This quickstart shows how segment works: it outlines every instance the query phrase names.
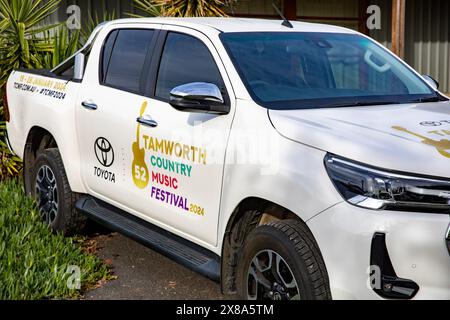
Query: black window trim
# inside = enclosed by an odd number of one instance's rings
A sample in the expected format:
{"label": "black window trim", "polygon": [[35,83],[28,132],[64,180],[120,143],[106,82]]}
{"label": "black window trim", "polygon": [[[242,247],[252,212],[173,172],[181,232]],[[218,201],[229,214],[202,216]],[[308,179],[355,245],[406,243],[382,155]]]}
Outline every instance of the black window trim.
{"label": "black window trim", "polygon": [[144,80],[144,84],[145,88],[144,93],[145,96],[151,99],[160,100],[155,96],[156,90],[157,80],[159,71],[159,67],[162,59],[162,56],[168,32],[167,30],[160,30],[154,48],[153,54],[153,58],[151,62],[147,71],[147,75]]}
{"label": "black window trim", "polygon": [[170,33],[175,33],[183,35],[192,37],[198,40],[203,43],[210,54],[215,64],[221,78],[221,80],[224,88],[220,88],[225,102],[224,103],[225,106],[231,106],[231,99],[228,93],[228,91],[224,77],[218,66],[218,64],[211,51],[204,41],[194,35],[180,31],[170,30],[161,30],[156,47],[153,53],[154,55],[149,74],[147,78],[147,88],[145,96],[152,99],[169,104],[169,100],[156,96],[156,92],[157,82],[163,54],[167,38]]}
{"label": "black window trim", "polygon": [[[161,30],[156,26],[152,28],[142,27],[129,27],[123,28],[119,27],[111,30],[105,38],[102,45],[98,68],[98,79],[99,85],[110,88],[125,92],[142,96],[146,96],[144,88],[145,88],[146,80],[145,74],[148,72],[150,66],[157,57],[153,55],[157,41]],[[139,85],[140,89],[135,91],[129,89],[118,86],[111,85],[104,82],[104,79],[101,79],[102,74],[103,62],[103,56],[106,42],[108,41],[109,37],[113,32],[118,31],[114,43],[113,47],[111,51],[111,57],[115,46],[117,38],[121,30],[148,30],[154,32],[150,45],[149,49],[146,55],[144,62],[144,66],[140,76]],[[109,62],[108,64],[108,70],[109,68]]]}
{"label": "black window trim", "polygon": [[[101,50],[99,62],[99,66],[98,71],[99,69],[98,79],[100,84],[103,85],[104,83],[106,74],[108,70],[112,55],[112,52],[116,43],[116,42],[120,29],[114,29],[106,36],[101,48]],[[105,53],[106,45],[110,38],[114,33],[116,33],[109,57],[108,62],[106,68],[106,72],[103,68],[103,60],[105,56]]]}

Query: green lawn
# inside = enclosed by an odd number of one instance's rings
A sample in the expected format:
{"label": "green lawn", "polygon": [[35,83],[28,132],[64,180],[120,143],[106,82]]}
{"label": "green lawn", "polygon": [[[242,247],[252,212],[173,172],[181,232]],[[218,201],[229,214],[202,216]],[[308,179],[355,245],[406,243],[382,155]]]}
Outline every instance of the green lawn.
{"label": "green lawn", "polygon": [[[98,258],[83,251],[79,241],[59,235],[52,234],[48,227],[40,222],[40,218],[32,200],[24,196],[21,184],[16,181],[0,183],[0,299],[16,300],[20,299],[71,299],[79,297],[85,289],[97,283],[110,277],[108,267],[104,264]],[[68,284],[76,284],[68,266],[78,266],[81,274],[81,290],[68,288]]]}

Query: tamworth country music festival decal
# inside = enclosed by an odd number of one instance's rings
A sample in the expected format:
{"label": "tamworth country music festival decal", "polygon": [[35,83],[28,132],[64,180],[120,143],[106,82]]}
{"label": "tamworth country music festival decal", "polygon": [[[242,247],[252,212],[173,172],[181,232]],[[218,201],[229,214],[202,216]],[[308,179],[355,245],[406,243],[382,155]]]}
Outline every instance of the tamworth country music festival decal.
{"label": "tamworth country music festival decal", "polygon": [[[150,136],[141,134],[141,124],[137,123],[136,138],[132,145],[133,159],[131,168],[133,181],[136,187],[142,190],[146,190],[151,180],[152,184],[149,191],[152,199],[159,201],[180,209],[180,210],[201,216],[205,216],[205,208],[189,201],[187,197],[176,192],[180,187],[182,181],[189,181],[193,175],[193,166],[187,163],[207,165],[207,151],[204,149]],[[144,102],[141,107],[140,112],[140,117],[144,116],[148,103]],[[171,160],[175,158],[180,161]],[[147,156],[147,150],[150,154]]]}

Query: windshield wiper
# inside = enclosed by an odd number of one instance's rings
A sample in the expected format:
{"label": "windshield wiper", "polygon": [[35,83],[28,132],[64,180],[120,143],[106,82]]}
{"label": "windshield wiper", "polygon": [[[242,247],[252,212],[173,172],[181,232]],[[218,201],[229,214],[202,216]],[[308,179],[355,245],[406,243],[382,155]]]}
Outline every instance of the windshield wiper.
{"label": "windshield wiper", "polygon": [[335,108],[344,107],[350,107],[369,106],[374,106],[385,105],[398,104],[402,102],[394,101],[388,101],[382,102],[384,101],[374,102],[375,101],[370,102],[360,101],[355,101],[357,102],[352,102],[348,103],[338,104],[326,106],[325,107]]}
{"label": "windshield wiper", "polygon": [[420,103],[437,102],[443,101],[447,101],[447,99],[439,95],[432,97],[423,97],[418,99],[412,102]]}

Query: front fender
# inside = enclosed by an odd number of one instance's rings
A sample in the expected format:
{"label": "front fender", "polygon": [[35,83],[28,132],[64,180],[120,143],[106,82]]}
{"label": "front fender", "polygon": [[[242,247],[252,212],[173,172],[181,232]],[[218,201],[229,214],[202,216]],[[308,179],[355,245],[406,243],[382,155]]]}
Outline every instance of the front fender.
{"label": "front fender", "polygon": [[233,126],[227,151],[227,158],[225,166],[219,229],[219,240],[223,239],[228,222],[232,214],[241,201],[250,197],[260,198],[276,204],[289,210],[305,222],[328,208],[342,201],[329,178],[324,165],[324,159],[326,152],[292,141],[283,137],[275,130],[271,124],[266,110],[250,102],[245,103],[240,101],[241,105],[237,107],[237,113]]}

